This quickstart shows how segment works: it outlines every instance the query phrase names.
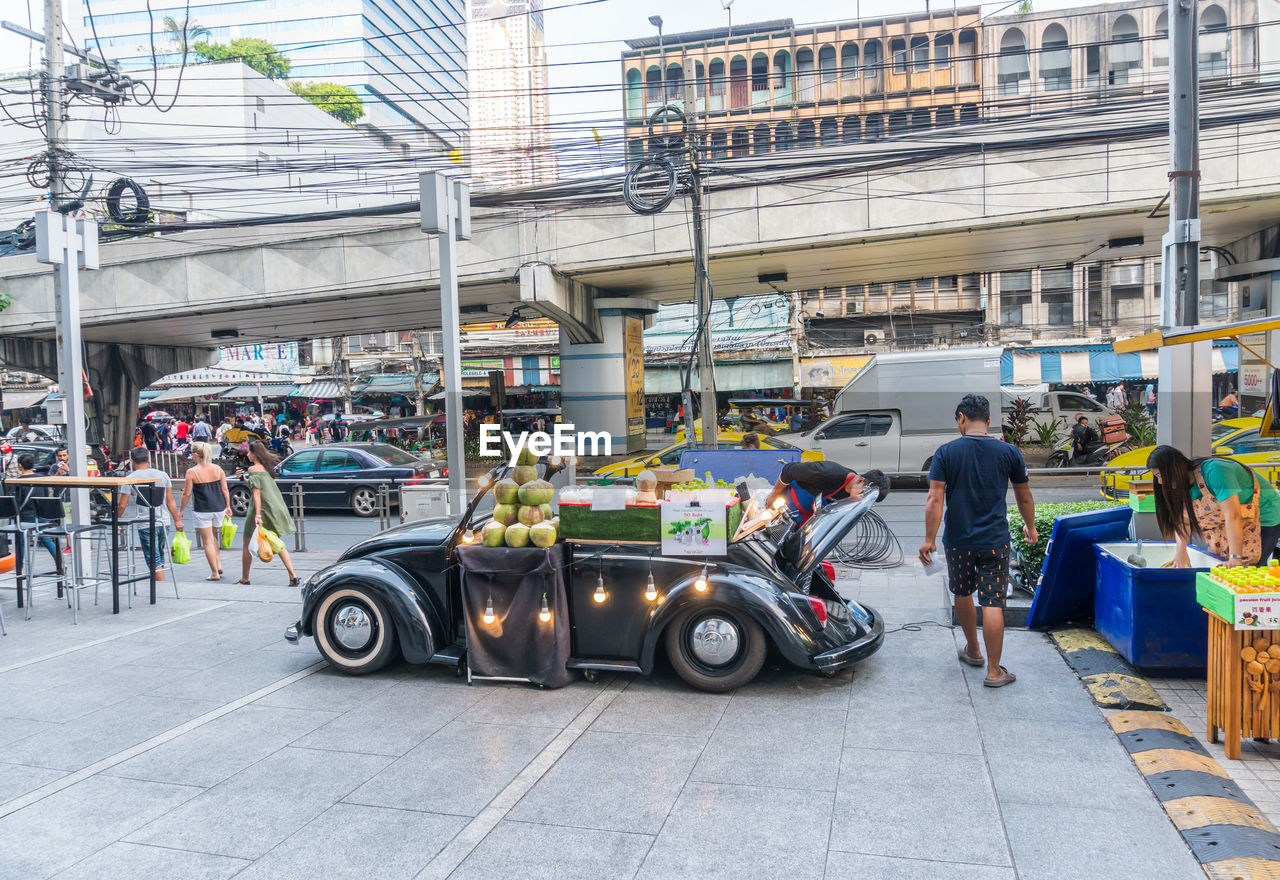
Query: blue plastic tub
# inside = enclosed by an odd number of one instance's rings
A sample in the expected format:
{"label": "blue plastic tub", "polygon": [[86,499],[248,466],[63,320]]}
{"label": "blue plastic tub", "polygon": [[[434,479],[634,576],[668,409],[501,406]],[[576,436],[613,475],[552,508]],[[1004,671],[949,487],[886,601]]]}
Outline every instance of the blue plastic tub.
{"label": "blue plastic tub", "polygon": [[1162,564],[1172,559],[1174,544],[1143,543],[1142,554],[1148,564],[1145,568],[1134,567],[1126,561],[1136,548],[1136,543],[1125,542],[1096,544],[1095,629],[1127,660],[1142,671],[1168,675],[1203,672],[1207,664],[1207,626],[1205,614],[1195,598],[1195,573],[1220,564],[1219,560],[1194,548],[1188,549],[1193,567],[1181,569],[1161,568]]}

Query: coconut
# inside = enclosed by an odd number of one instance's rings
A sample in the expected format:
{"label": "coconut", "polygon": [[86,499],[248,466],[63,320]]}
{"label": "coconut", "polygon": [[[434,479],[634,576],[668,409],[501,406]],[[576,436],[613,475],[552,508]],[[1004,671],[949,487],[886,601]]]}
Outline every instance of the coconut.
{"label": "coconut", "polygon": [[548,482],[544,480],[534,480],[522,483],[519,491],[520,503],[525,505],[536,506],[544,504],[549,504],[554,496],[554,487]]}
{"label": "coconut", "polygon": [[512,479],[518,484],[522,486],[538,479],[537,468],[532,465],[522,465],[513,469],[512,474]]}
{"label": "coconut", "polygon": [[512,503],[504,503],[495,505],[493,512],[493,519],[505,526],[511,525],[517,521],[518,517],[518,509],[516,504]]}
{"label": "coconut", "polygon": [[544,503],[539,506],[543,514],[543,520],[546,521],[553,519],[555,515],[551,505],[548,503]]}
{"label": "coconut", "polygon": [[529,542],[529,527],[521,523],[517,523],[505,528],[504,540],[507,546],[513,548],[519,548],[527,546]]}
{"label": "coconut", "polygon": [[502,504],[513,505],[517,503],[518,499],[519,484],[514,480],[509,478],[503,478],[495,483],[493,489],[495,500],[498,504]]}
{"label": "coconut", "polygon": [[526,446],[519,453],[517,459],[517,465],[536,465],[540,457]]}
{"label": "coconut", "polygon": [[532,526],[542,522],[546,519],[540,507],[532,506],[521,506],[518,510],[518,517],[520,522],[527,526]]}
{"label": "coconut", "polygon": [[[557,541],[557,529],[548,522],[542,522],[532,526],[529,530],[529,539],[536,547],[550,547]],[[1272,661],[1279,663],[1280,661]]]}
{"label": "coconut", "polygon": [[504,546],[504,539],[507,526],[503,523],[495,520],[488,523],[484,526],[481,533],[483,546],[490,547],[499,547]]}

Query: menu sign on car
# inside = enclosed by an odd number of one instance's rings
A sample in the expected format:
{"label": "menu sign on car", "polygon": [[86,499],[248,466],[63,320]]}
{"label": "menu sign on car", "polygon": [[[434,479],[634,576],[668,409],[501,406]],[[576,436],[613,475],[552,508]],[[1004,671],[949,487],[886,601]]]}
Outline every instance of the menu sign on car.
{"label": "menu sign on car", "polygon": [[706,505],[695,501],[684,502],[668,500],[661,504],[661,514],[662,554],[681,556],[723,556],[727,554],[727,522],[726,509],[723,503]]}

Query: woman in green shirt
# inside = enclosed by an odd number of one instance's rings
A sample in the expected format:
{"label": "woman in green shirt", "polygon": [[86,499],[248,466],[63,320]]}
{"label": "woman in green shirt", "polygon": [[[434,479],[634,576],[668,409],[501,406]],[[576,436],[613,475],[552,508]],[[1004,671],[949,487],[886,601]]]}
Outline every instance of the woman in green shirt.
{"label": "woman in green shirt", "polygon": [[1258,477],[1244,464],[1226,457],[1190,459],[1171,446],[1158,446],[1150,455],[1147,462],[1157,486],[1154,496],[1157,522],[1166,539],[1172,537],[1177,545],[1172,567],[1190,567],[1187,546],[1194,532],[1201,535],[1211,551],[1226,558],[1226,565],[1267,564],[1280,540],[1280,494],[1268,480]]}
{"label": "woman in green shirt", "polygon": [[[273,478],[274,468],[278,461],[266,448],[262,442],[254,440],[248,444],[248,456],[252,464],[246,474],[238,471],[237,476],[246,478],[252,492],[252,501],[247,511],[242,543],[242,578],[236,583],[248,585],[253,555],[251,551],[253,532],[259,527],[264,527],[281,537],[294,533],[295,526],[281,493]],[[299,586],[301,582],[294,569],[288,552],[285,548],[278,553],[290,577],[290,586]]]}

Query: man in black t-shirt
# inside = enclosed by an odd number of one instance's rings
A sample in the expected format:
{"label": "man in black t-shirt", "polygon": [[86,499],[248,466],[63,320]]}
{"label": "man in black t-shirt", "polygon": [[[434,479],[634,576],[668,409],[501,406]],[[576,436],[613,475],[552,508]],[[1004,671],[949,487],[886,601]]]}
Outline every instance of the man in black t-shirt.
{"label": "man in black t-shirt", "polygon": [[976,591],[983,616],[983,640],[987,649],[985,687],[999,687],[1012,683],[1017,678],[1000,664],[1003,644],[1003,609],[1007,592],[1010,545],[1006,500],[1007,487],[1012,483],[1015,499],[1024,523],[1024,535],[1031,544],[1037,542],[1033,502],[1024,460],[1017,448],[989,435],[990,411],[986,397],[968,394],[958,405],[955,415],[961,437],[941,446],[933,455],[929,475],[929,490],[925,507],[925,538],[918,553],[921,563],[931,566],[936,536],[942,522],[945,498],[946,523],[945,540],[949,587],[955,598],[956,615],[966,636],[966,646],[958,652],[961,661],[972,666],[985,665],[977,642],[977,613],[971,598]]}
{"label": "man in black t-shirt", "polygon": [[1076,424],[1072,429],[1072,441],[1073,459],[1078,459],[1090,453],[1101,441],[1098,432],[1089,425],[1087,417],[1082,414],[1077,416]]}
{"label": "man in black t-shirt", "polygon": [[883,500],[889,492],[889,479],[879,470],[869,470],[860,475],[835,461],[799,462],[785,464],[765,505],[770,507],[777,498],[784,497],[801,524],[812,517],[819,497],[827,504],[850,498],[859,499],[868,487],[878,491],[877,501]]}

